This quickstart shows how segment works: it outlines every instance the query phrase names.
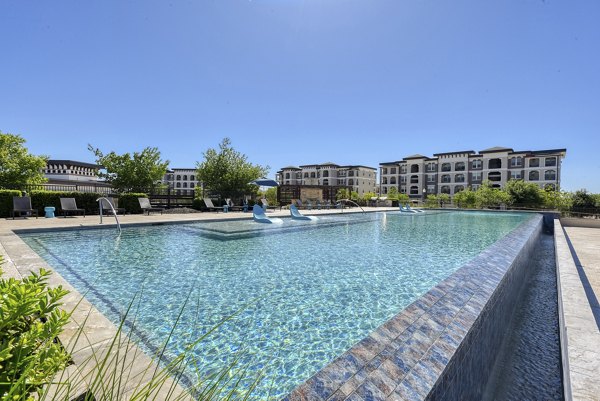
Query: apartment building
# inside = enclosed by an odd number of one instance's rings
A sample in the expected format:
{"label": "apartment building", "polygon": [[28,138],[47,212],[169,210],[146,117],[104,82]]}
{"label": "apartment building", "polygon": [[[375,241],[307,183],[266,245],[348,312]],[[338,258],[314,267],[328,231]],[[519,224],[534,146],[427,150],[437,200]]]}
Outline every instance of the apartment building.
{"label": "apartment building", "polygon": [[376,173],[376,168],[359,165],[347,165],[343,166],[330,162],[325,163],[283,167],[276,175],[276,180],[279,184],[279,201],[284,204],[289,202],[293,199],[309,199],[323,201],[334,201],[338,189],[346,189],[356,192],[361,196],[369,192],[375,193],[377,188]]}
{"label": "apartment building", "polygon": [[197,187],[201,184],[196,179],[196,169],[192,168],[172,168],[167,171],[163,179],[164,183],[168,184],[175,194],[180,195],[193,195],[196,187]]}
{"label": "apartment building", "polygon": [[491,182],[494,187],[502,188],[510,179],[522,179],[528,182],[534,182],[542,188],[550,187],[559,188],[562,159],[566,156],[566,149],[533,150],[516,151],[511,148],[499,147],[494,147],[477,152],[470,150],[441,153],[437,153],[430,157],[418,154],[406,157],[399,161],[380,163],[380,194],[385,197],[391,187],[396,187],[400,193],[408,194],[412,199],[423,199],[429,194],[439,194],[444,193],[451,196],[469,187],[474,191],[486,180]]}

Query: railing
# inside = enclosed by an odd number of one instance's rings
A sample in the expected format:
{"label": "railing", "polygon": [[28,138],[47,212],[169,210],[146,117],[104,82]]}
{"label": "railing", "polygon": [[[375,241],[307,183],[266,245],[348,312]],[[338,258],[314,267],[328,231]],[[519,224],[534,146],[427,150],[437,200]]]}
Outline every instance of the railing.
{"label": "railing", "polygon": [[102,200],[105,200],[108,205],[109,205],[114,217],[116,221],[119,234],[121,234],[121,228],[120,223],[117,216],[117,213],[109,199],[105,197],[101,197],[97,199],[97,202],[99,202],[100,218],[100,224],[102,224],[103,216],[103,204]]}
{"label": "railing", "polygon": [[363,213],[365,213],[364,209],[356,202],[349,199],[342,199],[337,201],[337,202],[341,203],[342,207],[341,209],[343,214],[343,204],[346,203],[350,203],[355,205],[360,208]]}

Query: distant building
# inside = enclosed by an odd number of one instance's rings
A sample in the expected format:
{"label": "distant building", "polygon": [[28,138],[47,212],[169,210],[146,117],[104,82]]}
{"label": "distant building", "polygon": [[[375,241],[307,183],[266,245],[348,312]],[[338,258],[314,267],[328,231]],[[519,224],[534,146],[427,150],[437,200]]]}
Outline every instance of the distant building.
{"label": "distant building", "polygon": [[111,186],[98,178],[98,174],[102,166],[96,164],[69,160],[51,160],[47,161],[46,167],[42,171],[44,176],[48,181],[43,185],[47,190],[94,192],[104,192],[104,189]]}
{"label": "distant building", "polygon": [[346,189],[356,192],[361,196],[369,192],[375,193],[377,185],[376,178],[376,168],[358,165],[351,165],[341,166],[330,162],[326,163],[284,167],[277,172],[276,180],[279,184],[279,202],[287,205],[292,199],[328,201],[335,201],[338,189]]}
{"label": "distant building", "polygon": [[201,184],[196,179],[196,169],[192,168],[174,168],[168,170],[163,179],[164,183],[168,184],[175,194],[182,195],[194,195],[195,188]]}
{"label": "distant building", "polygon": [[453,195],[469,187],[474,191],[486,180],[491,182],[494,187],[502,188],[511,179],[520,179],[538,184],[542,188],[549,186],[553,188],[559,188],[562,159],[566,156],[566,149],[534,150],[515,151],[511,148],[495,147],[477,152],[472,150],[438,153],[430,157],[418,154],[406,157],[399,161],[380,163],[380,196],[385,196],[391,187],[396,187],[400,193],[408,194],[412,199],[423,199],[429,194],[443,194]]}

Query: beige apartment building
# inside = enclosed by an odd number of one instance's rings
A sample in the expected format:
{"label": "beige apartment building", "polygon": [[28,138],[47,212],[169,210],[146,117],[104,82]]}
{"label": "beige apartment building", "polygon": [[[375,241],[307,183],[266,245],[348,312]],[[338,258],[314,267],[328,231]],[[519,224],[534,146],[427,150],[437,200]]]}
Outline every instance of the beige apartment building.
{"label": "beige apartment building", "polygon": [[195,188],[199,186],[200,184],[196,177],[196,169],[192,168],[173,168],[168,170],[163,178],[163,182],[169,185],[169,186],[174,192],[172,193],[179,195],[194,195]]}
{"label": "beige apartment building", "polygon": [[476,152],[472,150],[441,153],[437,153],[430,157],[418,154],[406,157],[399,161],[380,163],[380,195],[385,196],[391,187],[396,187],[400,193],[408,194],[412,199],[423,199],[430,194],[447,194],[451,196],[469,187],[474,191],[486,180],[491,182],[494,187],[502,188],[510,179],[522,179],[528,182],[534,182],[542,188],[549,186],[559,189],[562,158],[566,157],[566,149],[533,150],[516,151],[511,148],[494,147]]}
{"label": "beige apartment building", "polygon": [[335,195],[339,189],[346,189],[356,192],[361,196],[370,192],[375,193],[377,188],[376,168],[359,165],[347,165],[343,166],[329,162],[321,164],[302,165],[298,167],[290,166],[282,168],[276,175],[276,180],[279,184],[279,201],[283,204],[290,203],[292,199],[331,201],[335,201]]}

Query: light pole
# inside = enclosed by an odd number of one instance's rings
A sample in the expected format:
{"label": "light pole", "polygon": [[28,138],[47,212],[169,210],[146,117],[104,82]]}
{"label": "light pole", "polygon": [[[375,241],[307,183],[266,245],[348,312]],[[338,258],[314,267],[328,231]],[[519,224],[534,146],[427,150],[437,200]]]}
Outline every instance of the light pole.
{"label": "light pole", "polygon": [[424,187],[422,191],[423,195],[422,200],[423,204],[425,204],[426,195],[427,193],[427,189],[425,188]]}

